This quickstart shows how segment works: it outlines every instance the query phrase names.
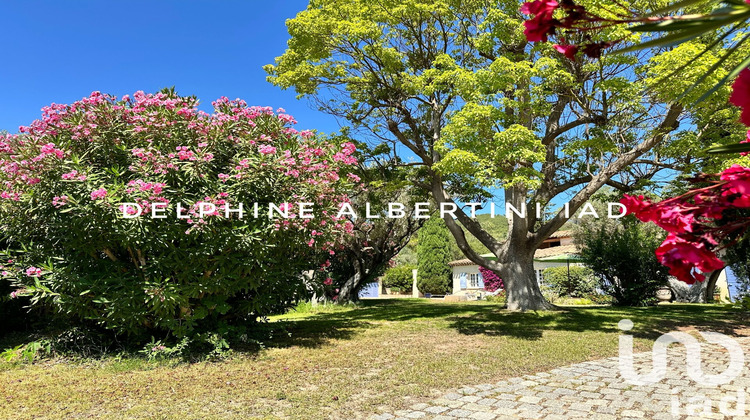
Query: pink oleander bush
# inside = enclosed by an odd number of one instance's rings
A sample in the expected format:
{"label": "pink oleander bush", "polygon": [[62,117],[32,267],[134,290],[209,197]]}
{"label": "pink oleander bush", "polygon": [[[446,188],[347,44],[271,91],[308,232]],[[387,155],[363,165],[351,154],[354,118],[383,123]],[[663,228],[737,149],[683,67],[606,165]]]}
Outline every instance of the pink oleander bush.
{"label": "pink oleander bush", "polygon": [[[169,332],[179,336],[237,321],[252,320],[289,305],[316,285],[303,281],[302,272],[322,265],[321,256],[332,255],[341,239],[352,231],[351,222],[334,217],[354,185],[347,169],[356,163],[354,144],[319,139],[311,132],[291,128],[297,122],[282,110],[248,106],[244,101],[222,98],[214,102],[212,115],[198,109],[198,99],[164,91],[156,94],[137,93],[119,99],[96,92],[70,105],[53,104],[42,109],[42,117],[15,135],[0,137],[0,222],[9,247],[1,270],[5,279],[15,285],[11,297],[29,296],[33,306],[47,306],[73,319],[95,323],[124,333]],[[290,212],[291,218],[268,218],[268,202]],[[311,202],[313,218],[298,218],[298,202]],[[151,218],[152,208],[166,205],[163,219]],[[137,218],[135,208],[121,203],[138,203],[144,212]],[[244,218],[224,210],[236,210],[243,202]],[[185,218],[177,218],[176,204],[183,205]],[[259,218],[253,217],[253,203],[259,202]]]}

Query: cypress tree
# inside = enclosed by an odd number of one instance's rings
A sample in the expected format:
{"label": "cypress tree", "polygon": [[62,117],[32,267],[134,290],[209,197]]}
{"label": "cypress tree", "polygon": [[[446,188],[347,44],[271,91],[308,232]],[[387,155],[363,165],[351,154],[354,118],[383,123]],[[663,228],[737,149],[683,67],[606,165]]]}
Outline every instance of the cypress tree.
{"label": "cypress tree", "polygon": [[451,267],[447,264],[451,261],[450,238],[450,233],[445,225],[443,220],[437,217],[431,217],[422,227],[419,231],[417,248],[418,266],[417,283],[420,293],[444,294],[450,291]]}

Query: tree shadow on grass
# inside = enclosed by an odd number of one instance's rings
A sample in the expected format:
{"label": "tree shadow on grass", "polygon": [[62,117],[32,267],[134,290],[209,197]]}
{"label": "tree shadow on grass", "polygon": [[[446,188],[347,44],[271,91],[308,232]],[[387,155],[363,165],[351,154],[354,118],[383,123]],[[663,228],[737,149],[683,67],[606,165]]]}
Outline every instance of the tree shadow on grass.
{"label": "tree shadow on grass", "polygon": [[648,307],[636,308],[608,307],[586,308],[563,308],[559,311],[546,313],[536,312],[526,312],[490,311],[468,317],[462,316],[448,318],[452,322],[451,327],[463,334],[472,335],[505,336],[533,340],[541,339],[545,331],[563,331],[580,333],[593,332],[619,333],[618,324],[620,320],[630,319],[636,327],[628,333],[638,338],[655,339],[667,332],[689,327],[719,332],[724,334],[737,336],[746,334],[747,330],[733,313],[723,308],[703,306],[674,306],[667,307]]}
{"label": "tree shadow on grass", "polygon": [[415,299],[392,300],[364,300],[359,307],[350,311],[316,314],[298,321],[280,323],[292,334],[272,343],[271,346],[319,346],[331,339],[348,339],[368,328],[372,328],[383,322],[423,321],[428,322],[448,321],[448,327],[466,335],[504,336],[529,340],[540,340],[546,331],[589,332],[619,333],[618,322],[623,319],[630,319],[636,326],[630,333],[637,338],[655,339],[663,333],[689,327],[719,332],[736,336],[747,335],[748,328],[740,319],[736,311],[717,305],[669,305],[649,307],[566,307],[550,312],[510,312],[496,304],[486,303],[445,303]]}
{"label": "tree shadow on grass", "polygon": [[[716,305],[671,305],[635,308],[625,307],[567,307],[551,312],[509,312],[497,304],[476,302],[464,303],[448,303],[419,299],[364,300],[354,309],[318,313],[298,318],[281,316],[276,322],[256,324],[250,328],[248,344],[233,343],[233,349],[245,353],[256,353],[263,348],[285,348],[295,346],[310,348],[322,347],[334,340],[350,340],[382,323],[411,321],[437,324],[465,335],[503,336],[528,340],[540,340],[547,331],[620,333],[617,323],[623,319],[631,319],[636,326],[630,333],[637,338],[654,339],[666,332],[689,327],[719,332],[729,335],[748,335],[749,330],[736,311]],[[0,349],[14,346],[29,341],[29,334],[14,334],[0,338]]]}
{"label": "tree shadow on grass", "polygon": [[328,319],[321,314],[297,320],[282,320],[277,322],[257,324],[249,335],[252,344],[232,347],[236,350],[247,352],[256,352],[262,348],[284,348],[296,346],[310,348],[320,347],[328,343],[332,340],[345,340],[352,339],[366,329],[375,326],[366,322],[341,319]]}

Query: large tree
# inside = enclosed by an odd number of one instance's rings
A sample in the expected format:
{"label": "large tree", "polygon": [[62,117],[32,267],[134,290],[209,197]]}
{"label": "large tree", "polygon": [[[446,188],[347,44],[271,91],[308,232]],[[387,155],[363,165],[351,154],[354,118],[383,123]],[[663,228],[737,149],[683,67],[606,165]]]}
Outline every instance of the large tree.
{"label": "large tree", "polygon": [[[526,218],[510,213],[508,238],[497,238],[463,210],[443,215],[446,224],[467,258],[498,273],[506,283],[509,309],[551,309],[541,294],[533,270],[533,255],[538,246],[568,220],[598,189],[607,184],[624,191],[645,185],[666,168],[679,169],[696,155],[673,145],[682,143],[703,144],[719,141],[708,123],[724,115],[726,92],[689,110],[677,99],[679,85],[698,77],[687,73],[671,84],[656,84],[659,68],[675,68],[693,58],[684,52],[654,51],[569,60],[546,44],[529,45],[523,32],[519,1],[443,0],[312,0],[308,8],[286,23],[291,36],[287,51],[267,68],[270,82],[316,100],[322,109],[349,121],[376,142],[402,145],[415,159],[408,164],[423,167],[427,181],[419,185],[430,193],[437,204],[449,209],[460,202],[487,200],[500,188],[506,203],[517,209],[528,208]],[[569,211],[542,212],[542,218],[535,214],[536,203],[545,206],[559,198],[569,198]],[[467,234],[476,238],[497,257],[496,261],[484,258],[468,244]],[[623,28],[595,32],[594,37],[617,39],[630,36]],[[710,52],[694,60],[694,65],[706,69],[717,61]],[[704,82],[709,86],[727,72],[720,68]],[[706,123],[695,128],[695,121]]]}

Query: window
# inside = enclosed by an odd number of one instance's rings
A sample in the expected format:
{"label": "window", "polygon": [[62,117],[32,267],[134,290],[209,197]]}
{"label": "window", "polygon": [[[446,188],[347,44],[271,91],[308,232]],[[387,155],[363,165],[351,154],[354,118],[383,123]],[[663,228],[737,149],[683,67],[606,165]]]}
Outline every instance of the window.
{"label": "window", "polygon": [[478,273],[471,273],[473,274],[469,274],[469,287],[472,288],[480,288],[479,275]]}
{"label": "window", "polygon": [[543,270],[536,270],[536,279],[539,285],[541,285],[543,282],[544,281],[543,276]]}

